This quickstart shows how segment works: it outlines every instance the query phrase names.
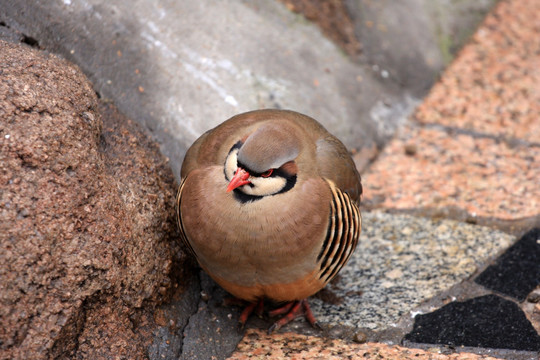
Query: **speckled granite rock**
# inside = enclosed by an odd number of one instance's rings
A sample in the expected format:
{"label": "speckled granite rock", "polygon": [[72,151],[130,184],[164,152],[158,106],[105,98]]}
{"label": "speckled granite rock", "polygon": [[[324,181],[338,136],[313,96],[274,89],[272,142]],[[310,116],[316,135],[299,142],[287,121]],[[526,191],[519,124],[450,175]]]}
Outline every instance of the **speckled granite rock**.
{"label": "speckled granite rock", "polygon": [[357,359],[376,360],[383,359],[406,360],[477,360],[481,359],[488,360],[497,360],[493,357],[468,353],[456,354],[442,354],[440,349],[436,347],[430,350],[412,349],[376,343],[357,344],[349,343],[340,340],[326,339],[290,333],[268,335],[260,330],[249,330],[244,338],[239,344],[237,352],[233,353],[229,360],[262,359],[297,359],[322,360]]}
{"label": "speckled granite rock", "polygon": [[91,359],[110,358],[114,355],[132,359],[145,358],[145,342],[138,333],[145,323],[137,310],[147,305],[153,306],[164,298],[170,285],[175,253],[181,254],[171,238],[175,233],[174,210],[174,178],[165,160],[151,141],[129,121],[102,121],[96,95],[88,81],[78,68],[52,55],[0,41],[0,264],[0,359],[86,358]]}
{"label": "speckled granite rock", "polygon": [[348,264],[340,273],[340,281],[336,284],[330,285],[329,289],[343,301],[339,304],[328,304],[317,298],[311,299],[312,309],[320,322],[332,324],[339,324],[380,331],[397,323],[401,317],[416,308],[419,304],[471,276],[480,265],[506,248],[514,241],[514,237],[492,229],[446,220],[437,221],[405,215],[396,215],[374,212],[363,214],[363,230],[359,246]]}
{"label": "speckled granite rock", "polygon": [[409,124],[399,132],[398,136],[385,149],[376,162],[364,176],[363,181],[365,185],[365,206],[391,208],[405,210],[418,208],[435,209],[456,208],[467,212],[471,218],[480,217],[495,217],[501,219],[514,220],[539,214],[540,202],[540,147],[515,144],[510,144],[486,137],[476,137],[445,129],[420,127],[414,124]]}

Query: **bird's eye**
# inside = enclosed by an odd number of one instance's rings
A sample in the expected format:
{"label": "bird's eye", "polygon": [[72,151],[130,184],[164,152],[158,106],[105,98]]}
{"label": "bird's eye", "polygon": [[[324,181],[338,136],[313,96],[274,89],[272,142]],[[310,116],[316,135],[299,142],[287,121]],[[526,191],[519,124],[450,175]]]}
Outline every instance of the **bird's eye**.
{"label": "bird's eye", "polygon": [[265,172],[261,174],[261,177],[266,177],[264,178],[270,177],[273,172],[273,169],[270,169]]}

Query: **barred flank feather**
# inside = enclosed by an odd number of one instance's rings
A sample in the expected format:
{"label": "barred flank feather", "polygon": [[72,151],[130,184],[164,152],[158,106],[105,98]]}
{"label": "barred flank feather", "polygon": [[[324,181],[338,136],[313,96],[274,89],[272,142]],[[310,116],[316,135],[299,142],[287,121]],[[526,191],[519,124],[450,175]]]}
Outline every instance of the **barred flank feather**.
{"label": "barred flank feather", "polygon": [[341,269],[346,264],[357,245],[361,230],[361,218],[358,206],[356,202],[352,201],[348,194],[337,188],[332,182],[327,180],[332,192],[332,200],[330,207],[329,223],[327,233],[320,252],[317,259],[319,263],[319,278],[326,283],[330,281]]}

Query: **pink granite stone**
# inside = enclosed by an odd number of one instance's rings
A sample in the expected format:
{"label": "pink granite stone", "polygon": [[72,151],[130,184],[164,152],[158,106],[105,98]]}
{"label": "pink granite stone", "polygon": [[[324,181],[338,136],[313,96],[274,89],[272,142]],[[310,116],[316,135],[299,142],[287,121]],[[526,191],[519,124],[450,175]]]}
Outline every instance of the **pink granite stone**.
{"label": "pink granite stone", "polygon": [[364,202],[367,206],[399,209],[456,207],[462,209],[475,216],[492,217],[509,220],[536,215],[540,212],[540,147],[510,146],[506,143],[487,138],[477,138],[462,134],[452,134],[440,129],[420,128],[412,125],[402,129],[400,136],[389,144],[377,161],[363,177],[364,191]]}
{"label": "pink granite stone", "polygon": [[287,333],[268,335],[265,331],[250,329],[239,344],[236,352],[232,354],[229,360],[261,359],[303,359],[316,360],[361,359],[432,360],[497,360],[492,357],[467,353],[461,353],[446,355],[440,353],[440,349],[436,346],[429,350],[413,349],[377,343],[367,343],[363,344],[351,343],[340,340],[301,335],[293,333]]}

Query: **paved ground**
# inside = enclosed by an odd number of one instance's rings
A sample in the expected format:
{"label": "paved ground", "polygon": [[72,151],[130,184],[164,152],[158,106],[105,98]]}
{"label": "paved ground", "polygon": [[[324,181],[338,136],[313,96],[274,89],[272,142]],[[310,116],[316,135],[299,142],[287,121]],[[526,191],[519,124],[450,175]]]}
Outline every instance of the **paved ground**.
{"label": "paved ground", "polygon": [[[265,358],[313,359],[318,358],[473,359],[482,358],[537,359],[540,352],[540,98],[540,3],[534,0],[522,1],[511,0],[500,2],[406,124],[364,175],[365,197],[363,244],[339,281],[328,289],[339,297],[337,304],[328,304],[318,298],[312,300],[316,314],[328,324],[326,336],[339,326],[355,328],[350,333],[340,329],[341,340],[291,333],[268,335],[257,329],[249,330],[230,359]],[[411,216],[411,214],[428,216],[431,220]]]}

